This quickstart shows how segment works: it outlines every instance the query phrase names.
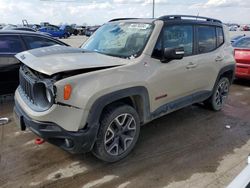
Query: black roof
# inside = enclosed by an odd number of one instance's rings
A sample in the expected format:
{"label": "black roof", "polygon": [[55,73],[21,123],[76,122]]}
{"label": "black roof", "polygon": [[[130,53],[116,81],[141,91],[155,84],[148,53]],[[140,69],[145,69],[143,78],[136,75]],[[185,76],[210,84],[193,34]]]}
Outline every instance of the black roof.
{"label": "black roof", "polygon": [[186,20],[199,21],[208,22],[223,23],[220,20],[207,17],[198,16],[186,15],[167,15],[159,17],[160,20],[169,21],[169,20],[173,21],[180,20]]}
{"label": "black roof", "polygon": [[122,18],[118,18],[110,20],[109,22],[120,21],[144,21],[151,22],[151,23],[157,20],[161,20],[165,22],[169,22],[188,23],[197,23],[206,24],[217,25],[221,25],[222,23],[220,20],[212,18],[199,16],[185,15],[165,15],[158,18]]}

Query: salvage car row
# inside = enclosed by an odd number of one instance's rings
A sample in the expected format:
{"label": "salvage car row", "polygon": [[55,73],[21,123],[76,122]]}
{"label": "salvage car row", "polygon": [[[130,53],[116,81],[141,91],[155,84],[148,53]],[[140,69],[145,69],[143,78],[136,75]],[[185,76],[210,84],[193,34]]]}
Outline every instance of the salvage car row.
{"label": "salvage car row", "polygon": [[68,25],[64,25],[56,26],[58,25],[53,25],[47,22],[43,22],[39,25],[40,24],[28,24],[26,20],[23,20],[23,25],[17,25],[9,24],[4,26],[0,28],[0,30],[19,30],[35,32],[39,32],[53,37],[60,38],[67,38],[71,36],[72,35],[83,35],[90,36],[100,27],[99,25],[93,26],[77,26],[76,24]]}

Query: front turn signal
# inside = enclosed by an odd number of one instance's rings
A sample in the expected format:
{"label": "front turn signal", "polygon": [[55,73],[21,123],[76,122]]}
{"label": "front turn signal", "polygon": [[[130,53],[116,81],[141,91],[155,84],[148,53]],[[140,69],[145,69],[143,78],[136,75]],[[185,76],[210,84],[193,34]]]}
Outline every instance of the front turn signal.
{"label": "front turn signal", "polygon": [[69,84],[68,84],[64,86],[64,100],[69,100],[70,96],[71,96],[72,86]]}

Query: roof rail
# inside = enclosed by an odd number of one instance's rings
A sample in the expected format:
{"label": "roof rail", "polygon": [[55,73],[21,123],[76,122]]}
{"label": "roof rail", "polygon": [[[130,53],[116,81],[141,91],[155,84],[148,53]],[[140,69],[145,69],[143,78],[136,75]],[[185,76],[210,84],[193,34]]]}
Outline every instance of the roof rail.
{"label": "roof rail", "polygon": [[116,18],[109,21],[110,22],[111,22],[123,20],[127,20],[136,19],[140,19],[138,18]]}
{"label": "roof rail", "polygon": [[185,20],[185,17],[187,21],[188,19],[190,20],[194,19],[192,20],[198,20],[202,21],[203,19],[203,21],[212,22],[222,23],[221,21],[216,19],[205,17],[200,16],[184,15],[167,15],[159,17],[159,19],[164,20]]}

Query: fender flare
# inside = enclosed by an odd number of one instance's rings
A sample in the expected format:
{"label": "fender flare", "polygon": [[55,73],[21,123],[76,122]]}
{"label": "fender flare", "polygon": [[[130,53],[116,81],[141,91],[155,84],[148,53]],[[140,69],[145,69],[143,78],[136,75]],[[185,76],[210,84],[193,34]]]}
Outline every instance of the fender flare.
{"label": "fender flare", "polygon": [[212,94],[209,96],[211,97],[214,92],[218,82],[219,82],[220,79],[223,74],[229,71],[233,71],[232,79],[230,80],[230,84],[232,84],[235,77],[235,69],[236,65],[234,64],[230,64],[232,65],[228,65],[222,68],[219,72],[215,82],[212,90]]}
{"label": "fender flare", "polygon": [[222,75],[226,72],[231,71],[233,71],[232,80],[229,81],[232,83],[235,77],[235,69],[236,65],[234,64],[230,64],[232,65],[228,65],[222,68],[219,72],[215,83],[217,83]]}
{"label": "fender flare", "polygon": [[96,100],[95,101],[91,107],[89,113],[87,120],[87,121],[90,125],[94,123],[95,125],[97,120],[98,121],[99,121],[101,114],[104,108],[108,105],[114,102],[124,98],[134,96],[138,96],[141,98],[143,106],[143,122],[147,121],[147,120],[150,116],[150,106],[148,90],[145,87],[141,86],[136,86],[138,87],[134,87],[123,89],[106,94],[103,96],[102,96]]}
{"label": "fender flare", "polygon": [[143,107],[143,123],[147,122],[149,120],[150,116],[150,108],[149,97],[148,92],[146,88],[142,86],[137,86],[139,87],[133,87],[120,90],[109,93],[103,96],[102,96],[95,101],[91,107],[87,118],[87,123],[86,127],[87,131],[93,136],[90,136],[90,143],[92,143],[90,147],[90,150],[92,150],[96,140],[100,125],[99,121],[104,108],[108,105],[114,102],[127,97],[136,96],[140,96],[142,101]]}

